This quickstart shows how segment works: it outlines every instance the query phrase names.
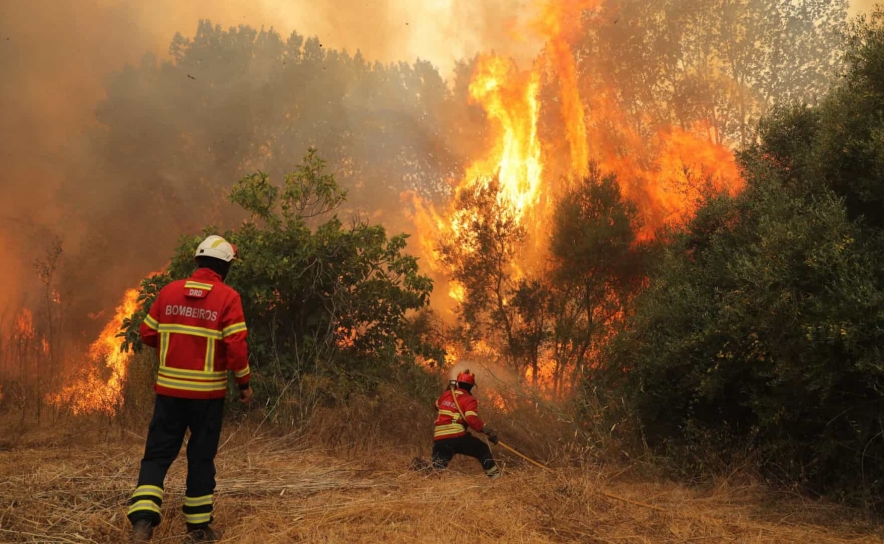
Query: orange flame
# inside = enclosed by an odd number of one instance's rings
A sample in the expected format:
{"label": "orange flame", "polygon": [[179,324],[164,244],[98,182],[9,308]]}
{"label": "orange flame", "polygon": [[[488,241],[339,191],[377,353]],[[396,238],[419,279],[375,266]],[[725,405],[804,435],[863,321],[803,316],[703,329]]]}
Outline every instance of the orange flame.
{"label": "orange flame", "polygon": [[[530,70],[520,70],[513,61],[497,55],[479,56],[469,88],[470,100],[483,108],[490,127],[492,140],[482,159],[472,163],[454,189],[455,197],[470,189],[485,188],[496,175],[499,181],[498,204],[512,212],[535,246],[507,265],[516,279],[545,261],[544,246],[553,209],[551,204],[571,182],[557,178],[556,172],[569,171],[571,180],[587,176],[590,163],[597,163],[603,173],[615,174],[624,198],[635,204],[644,227],[638,234],[640,240],[652,239],[663,226],[684,224],[691,218],[706,195],[717,193],[736,194],[744,185],[732,151],[712,140],[710,126],[699,124],[689,129],[672,127],[649,130],[645,118],[638,122],[624,111],[617,93],[596,81],[583,81],[577,64],[591,59],[576,59],[570,45],[579,36],[584,22],[592,20],[602,0],[535,0],[539,15],[530,23],[530,31],[546,40],[543,55]],[[464,286],[448,280],[451,271],[445,269],[438,252],[439,242],[456,236],[474,220],[452,206],[442,212],[410,194],[415,213],[413,217],[422,256],[438,285],[433,303],[443,307],[463,302],[467,295]],[[535,377],[543,393],[560,394],[562,375],[551,358],[544,354]],[[554,142],[541,141],[538,125],[543,107],[556,108],[566,149]],[[480,341],[467,348],[468,355],[482,355],[491,362],[500,358],[499,347]],[[542,103],[540,82],[547,82],[557,96]],[[534,383],[533,369],[525,369],[521,378]],[[460,354],[449,349],[449,365],[457,363]],[[593,88],[582,97],[581,85]],[[447,297],[441,305],[438,296]]]}
{"label": "orange flame", "polygon": [[471,166],[467,172],[466,183],[470,185],[478,183],[487,184],[496,173],[499,178],[501,203],[513,207],[518,219],[537,202],[541,186],[543,169],[540,142],[537,135],[537,123],[539,115],[539,76],[536,72],[521,73],[513,61],[494,55],[480,58],[469,89],[471,98],[482,105],[489,119],[496,122],[498,133],[496,144],[486,159]]}
{"label": "orange flame", "polygon": [[581,31],[582,15],[586,10],[597,8],[601,0],[550,0],[543,6],[541,15],[533,24],[534,29],[547,40],[547,57],[556,76],[561,100],[561,115],[566,128],[566,138],[570,147],[572,173],[584,177],[588,171],[590,157],[586,123],[586,111],[579,92],[577,66],[569,43]]}
{"label": "orange flame", "polygon": [[59,393],[50,398],[50,402],[68,407],[74,414],[86,414],[103,412],[110,415],[114,414],[123,402],[123,390],[131,357],[131,353],[121,351],[121,343],[117,335],[121,328],[124,320],[133,314],[138,306],[138,289],[129,289],[112,317],[89,349],[89,357],[94,364],[88,369],[88,374],[66,387]]}
{"label": "orange flame", "polygon": [[32,340],[37,336],[34,329],[33,316],[32,312],[26,308],[22,308],[16,318],[14,330],[17,341],[22,342]]}

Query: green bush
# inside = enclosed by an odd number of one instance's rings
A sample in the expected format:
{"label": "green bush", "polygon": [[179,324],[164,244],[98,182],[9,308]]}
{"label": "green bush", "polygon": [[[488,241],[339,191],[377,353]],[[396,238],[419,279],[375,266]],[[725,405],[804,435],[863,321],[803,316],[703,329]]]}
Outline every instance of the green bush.
{"label": "green bush", "polygon": [[[417,258],[402,253],[406,243],[405,234],[388,238],[383,227],[355,220],[346,226],[333,212],[347,197],[324,167],[324,162],[311,149],[301,165],[277,187],[261,172],[242,178],[232,190],[229,199],[251,215],[238,229],[222,234],[239,248],[239,259],[232,267],[226,282],[241,294],[249,332],[250,363],[255,375],[255,389],[260,398],[271,399],[275,407],[284,395],[296,414],[306,415],[317,406],[337,403],[355,393],[371,392],[394,372],[409,371],[418,363],[442,363],[443,350],[430,341],[432,325],[417,312],[426,308],[433,282],[418,272]],[[194,270],[193,252],[203,236],[183,238],[165,271],[142,282],[140,297],[141,309],[124,324],[125,347],[139,348],[138,327],[159,290],[170,281],[187,277]],[[202,235],[215,233],[210,227]]]}
{"label": "green bush", "polygon": [[785,106],[761,124],[761,142],[745,150],[740,159],[748,187],[738,198],[710,198],[683,232],[673,233],[646,291],[637,300],[632,318],[608,349],[603,377],[614,392],[624,393],[639,418],[648,444],[658,451],[708,454],[710,444],[724,458],[752,449],[768,474],[846,498],[879,502],[884,486],[884,365],[880,348],[884,345],[884,241],[881,208],[884,192],[884,78],[879,77],[884,63],[884,12],[878,12],[871,22],[854,25],[848,45],[848,70],[838,86],[819,107]]}

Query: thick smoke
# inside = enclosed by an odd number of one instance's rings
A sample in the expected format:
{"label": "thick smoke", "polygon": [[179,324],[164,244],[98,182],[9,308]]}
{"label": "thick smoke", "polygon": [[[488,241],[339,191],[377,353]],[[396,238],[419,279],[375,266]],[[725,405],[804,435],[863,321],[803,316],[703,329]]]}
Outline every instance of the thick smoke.
{"label": "thick smoke", "polygon": [[[429,60],[440,70],[408,66],[370,89],[388,92],[408,77],[436,93],[432,78],[448,77],[457,99],[466,104],[464,83],[470,67],[454,63],[488,50],[514,56],[526,67],[538,50],[537,37],[525,31],[539,3],[520,0],[371,0],[347,3],[313,0],[227,0],[177,1],[83,0],[78,2],[30,1],[0,3],[0,159],[4,167],[0,173],[0,314],[5,305],[33,304],[40,291],[32,265],[59,236],[64,246],[60,285],[72,322],[88,314],[111,309],[124,292],[146,274],[163,266],[179,234],[192,234],[207,224],[230,224],[222,203],[223,190],[244,172],[271,165],[264,145],[271,137],[262,127],[282,131],[296,97],[305,111],[349,105],[361,117],[348,119],[349,123],[382,124],[384,138],[367,138],[355,152],[371,162],[375,146],[410,147],[414,157],[417,140],[425,156],[462,155],[482,149],[461,130],[484,114],[466,111],[424,112],[421,104],[377,103],[377,97],[360,88],[344,90],[333,102],[324,88],[301,80],[287,88],[277,85],[268,96],[261,85],[281,73],[251,58],[235,89],[223,88],[231,74],[210,72],[228,59],[203,62],[196,53],[171,81],[165,62],[174,57],[169,48],[177,33],[192,39],[202,18],[222,27],[274,28],[285,41],[292,31],[318,38],[324,49],[359,51],[370,62]],[[199,104],[194,95],[207,102],[224,97],[204,118],[179,123]],[[316,142],[322,152],[325,144],[300,136],[287,139],[287,158]],[[611,16],[607,26],[619,33],[629,32],[629,17]],[[453,144],[441,150],[433,138],[446,131]],[[347,125],[323,129],[330,141],[348,129]],[[596,53],[593,42],[581,45],[584,59]],[[427,127],[442,116],[452,127]],[[544,124],[550,135],[560,132],[557,122]],[[360,100],[375,108],[365,116],[358,106]],[[299,128],[304,135],[322,132],[309,126]],[[273,48],[271,35],[261,46],[265,52]],[[592,82],[597,74],[587,71],[585,78]],[[189,149],[188,142],[198,142],[202,147]]]}
{"label": "thick smoke", "polygon": [[[451,74],[455,61],[489,48],[513,51],[511,29],[524,4],[509,0],[409,2],[386,0],[347,3],[320,1],[221,0],[186,2],[167,0],[136,2],[125,0],[86,0],[78,2],[34,1],[0,3],[0,104],[0,160],[4,166],[0,176],[3,197],[0,201],[0,307],[34,303],[40,289],[32,266],[58,236],[64,244],[63,277],[69,278],[61,298],[70,301],[92,300],[73,311],[80,314],[110,308],[125,288],[147,273],[160,267],[172,248],[155,246],[158,225],[149,223],[143,209],[163,205],[164,187],[189,183],[171,173],[156,180],[156,196],[150,201],[139,201],[127,194],[131,179],[119,179],[100,145],[103,127],[99,111],[112,75],[128,66],[138,66],[147,53],[162,61],[169,57],[169,45],[176,33],[191,37],[202,18],[226,28],[241,25],[276,29],[285,38],[292,31],[319,38],[324,47],[361,51],[366,59],[386,62],[424,58],[436,64],[443,74]],[[190,232],[202,226],[185,218],[157,216],[165,232]],[[95,231],[118,234],[96,242]],[[205,176],[222,175],[221,168]],[[133,119],[132,130],[138,131],[137,119]],[[149,103],[150,95],[137,98]]]}
{"label": "thick smoke", "polygon": [[867,13],[873,10],[875,6],[881,4],[880,0],[851,0],[850,5],[851,12],[855,14],[862,13]]}

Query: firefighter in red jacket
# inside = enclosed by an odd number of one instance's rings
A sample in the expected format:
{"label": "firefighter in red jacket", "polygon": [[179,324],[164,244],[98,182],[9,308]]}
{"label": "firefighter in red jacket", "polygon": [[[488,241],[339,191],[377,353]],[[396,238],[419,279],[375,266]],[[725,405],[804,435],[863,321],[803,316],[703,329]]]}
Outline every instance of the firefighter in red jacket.
{"label": "firefighter in red jacket", "polygon": [[159,360],[154,413],[151,421],[137,486],[132,496],[128,516],[132,524],[132,542],[150,541],[154,527],[160,522],[166,472],[179,453],[187,429],[191,432],[187,447],[187,477],[183,511],[188,531],[187,542],[212,542],[216,539],[211,528],[215,482],[214,460],[219,442],[228,371],[233,372],[239,388],[240,401],[246,403],[251,400],[250,371],[248,363],[247,330],[239,294],[223,283],[232,261],[236,258],[236,248],[221,237],[212,235],[205,239],[197,249],[195,257],[198,268],[189,279],[172,282],[161,290],[140,328],[143,343],[156,348]]}
{"label": "firefighter in red jacket", "polygon": [[467,432],[468,428],[484,433],[492,444],[498,443],[497,433],[486,425],[478,415],[478,402],[470,393],[475,384],[475,376],[468,369],[457,375],[456,383],[439,398],[435,404],[438,414],[435,424],[434,441],[432,457],[433,467],[440,470],[446,468],[455,454],[470,456],[479,460],[488,478],[495,479],[500,476],[500,470],[493,458],[489,446],[483,441]]}

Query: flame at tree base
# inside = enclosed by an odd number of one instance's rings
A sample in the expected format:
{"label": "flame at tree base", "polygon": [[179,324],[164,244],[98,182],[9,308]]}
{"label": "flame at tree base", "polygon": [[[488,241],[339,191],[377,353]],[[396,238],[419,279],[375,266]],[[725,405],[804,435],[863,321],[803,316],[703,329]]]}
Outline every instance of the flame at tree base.
{"label": "flame at tree base", "polygon": [[102,413],[114,415],[123,404],[123,390],[132,354],[120,350],[120,340],[117,336],[125,319],[134,313],[138,306],[138,289],[128,289],[120,306],[116,308],[115,315],[105,326],[98,338],[89,348],[88,357],[92,364],[85,370],[86,374],[63,389],[60,393],[50,396],[49,401],[58,406],[63,406],[78,415],[85,414]]}

